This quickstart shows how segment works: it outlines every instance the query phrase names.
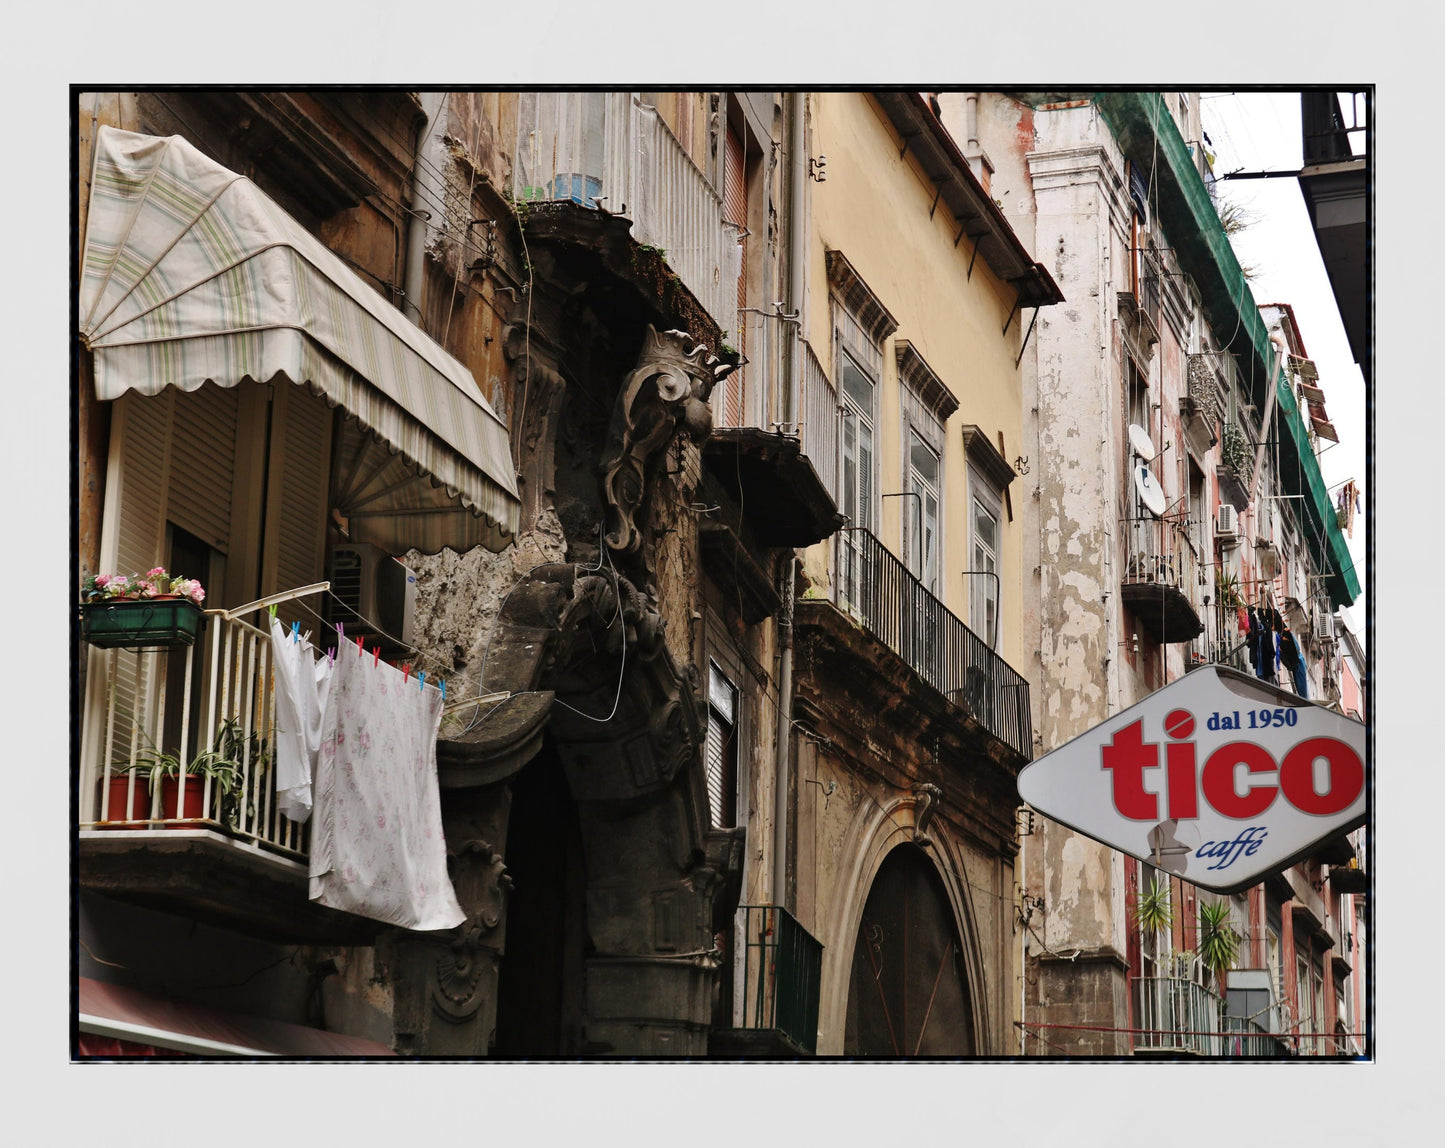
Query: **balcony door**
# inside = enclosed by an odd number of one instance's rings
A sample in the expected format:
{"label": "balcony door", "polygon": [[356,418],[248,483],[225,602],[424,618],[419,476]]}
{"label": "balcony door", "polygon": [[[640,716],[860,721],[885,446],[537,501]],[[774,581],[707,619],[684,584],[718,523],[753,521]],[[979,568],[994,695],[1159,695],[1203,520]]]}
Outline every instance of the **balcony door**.
{"label": "balcony door", "polygon": [[[877,462],[875,432],[876,382],[850,354],[840,346],[838,356],[842,407],[841,454],[841,511],[849,517],[849,525],[871,533],[876,531],[875,511]],[[839,576],[842,601],[857,611],[866,611],[868,577],[864,567],[864,538],[856,531],[844,531]]]}

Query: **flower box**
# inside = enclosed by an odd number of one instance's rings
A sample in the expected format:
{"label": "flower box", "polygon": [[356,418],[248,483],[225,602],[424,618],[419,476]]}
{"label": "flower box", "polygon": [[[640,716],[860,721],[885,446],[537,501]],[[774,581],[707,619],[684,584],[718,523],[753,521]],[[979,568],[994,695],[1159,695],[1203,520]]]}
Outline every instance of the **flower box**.
{"label": "flower box", "polygon": [[144,648],[186,646],[193,644],[204,623],[204,613],[190,598],[105,599],[83,603],[81,607],[83,640],[99,648]]}

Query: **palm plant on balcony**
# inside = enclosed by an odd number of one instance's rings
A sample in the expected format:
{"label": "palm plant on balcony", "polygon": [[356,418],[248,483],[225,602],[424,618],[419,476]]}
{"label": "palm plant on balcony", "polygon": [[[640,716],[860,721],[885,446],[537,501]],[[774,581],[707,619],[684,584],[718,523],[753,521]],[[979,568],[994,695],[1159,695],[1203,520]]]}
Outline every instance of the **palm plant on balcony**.
{"label": "palm plant on balcony", "polygon": [[1201,962],[1214,978],[1216,987],[1222,996],[1225,974],[1234,964],[1238,956],[1241,939],[1239,934],[1231,925],[1229,906],[1226,901],[1200,903],[1198,915],[1198,926],[1199,938],[1198,951]]}
{"label": "palm plant on balcony", "polygon": [[1173,922],[1173,916],[1168,882],[1161,885],[1157,878],[1150,881],[1149,887],[1138,894],[1130,912],[1135,924],[1143,931],[1154,932],[1170,928]]}

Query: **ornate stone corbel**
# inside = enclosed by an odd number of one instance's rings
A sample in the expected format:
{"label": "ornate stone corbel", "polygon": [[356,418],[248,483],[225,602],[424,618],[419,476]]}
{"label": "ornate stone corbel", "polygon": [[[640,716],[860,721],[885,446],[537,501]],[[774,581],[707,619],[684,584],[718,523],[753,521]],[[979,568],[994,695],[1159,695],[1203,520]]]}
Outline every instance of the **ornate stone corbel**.
{"label": "ornate stone corbel", "polygon": [[736,367],[723,362],[701,345],[687,349],[692,340],[686,332],[672,329],[660,334],[649,324],[637,365],[624,382],[615,405],[609,430],[607,454],[601,466],[608,521],[607,546],[629,554],[639,550],[642,536],[635,520],[646,493],[648,463],[681,427],[694,442],[701,442],[711,432],[712,418],[708,402],[713,386]]}
{"label": "ornate stone corbel", "polygon": [[931,783],[922,783],[914,789],[914,840],[917,845],[926,849],[932,842],[926,831],[928,824],[936,812],[942,796],[941,787]]}
{"label": "ornate stone corbel", "polygon": [[431,1001],[439,1016],[454,1023],[461,1023],[473,1017],[495,987],[494,978],[487,974],[495,971],[497,949],[491,938],[502,919],[506,895],[513,885],[502,856],[485,840],[473,839],[447,851],[448,869],[460,902],[468,911],[467,920],[456,929],[447,947],[437,956],[432,976]]}

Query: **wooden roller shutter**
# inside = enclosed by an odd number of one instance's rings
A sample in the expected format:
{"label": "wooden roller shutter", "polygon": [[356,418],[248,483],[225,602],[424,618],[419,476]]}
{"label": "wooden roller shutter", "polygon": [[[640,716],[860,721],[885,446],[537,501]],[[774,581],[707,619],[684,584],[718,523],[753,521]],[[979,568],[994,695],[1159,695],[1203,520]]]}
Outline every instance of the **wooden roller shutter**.
{"label": "wooden roller shutter", "polygon": [[715,664],[710,664],[708,717],[705,745],[705,769],[709,808],[712,824],[716,827],[732,827],[736,825],[737,788],[737,689],[718,669]]}
{"label": "wooden roller shutter", "polygon": [[226,554],[229,547],[237,424],[238,394],[237,388],[221,388],[209,383],[197,391],[177,395],[174,404],[170,470],[168,486],[167,518],[218,551]]}
{"label": "wooden roller shutter", "polygon": [[[730,125],[726,134],[724,192],[724,221],[746,228],[748,216],[748,201],[746,177],[746,153],[743,136]],[[745,370],[738,370],[725,381],[725,397],[722,412],[722,425],[739,426],[744,424],[746,409]],[[747,238],[742,238],[740,262],[736,291],[736,303],[739,310],[735,326],[737,348],[743,355],[747,354],[747,316],[742,310],[747,304],[748,253],[749,246]]]}
{"label": "wooden roller shutter", "polygon": [[[328,509],[332,414],[325,402],[301,387],[276,386],[273,401],[270,462],[268,468],[263,573],[260,593],[264,595],[320,581],[324,577],[326,518]],[[315,615],[295,602],[278,605],[278,615],[285,621],[298,620],[311,629],[318,625]]]}

